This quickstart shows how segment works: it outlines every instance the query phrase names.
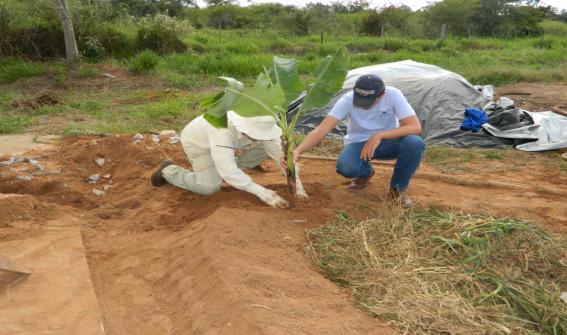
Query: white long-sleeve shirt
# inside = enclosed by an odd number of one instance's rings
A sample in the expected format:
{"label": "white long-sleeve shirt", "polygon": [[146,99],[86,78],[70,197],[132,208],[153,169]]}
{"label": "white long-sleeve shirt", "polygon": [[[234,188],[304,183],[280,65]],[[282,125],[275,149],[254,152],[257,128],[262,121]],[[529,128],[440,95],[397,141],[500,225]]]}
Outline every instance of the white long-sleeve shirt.
{"label": "white long-sleeve shirt", "polygon": [[[222,179],[235,188],[252,193],[264,200],[268,195],[270,191],[256,183],[237,166],[235,154],[237,150],[245,151],[247,147],[252,146],[255,142],[235,129],[229,119],[227,128],[217,128],[211,125],[203,116],[199,116],[188,124],[181,133],[181,141],[183,145],[188,145],[208,151],[217,170]],[[283,154],[281,143],[281,139],[278,138],[270,141],[261,141],[268,155],[278,164]]]}

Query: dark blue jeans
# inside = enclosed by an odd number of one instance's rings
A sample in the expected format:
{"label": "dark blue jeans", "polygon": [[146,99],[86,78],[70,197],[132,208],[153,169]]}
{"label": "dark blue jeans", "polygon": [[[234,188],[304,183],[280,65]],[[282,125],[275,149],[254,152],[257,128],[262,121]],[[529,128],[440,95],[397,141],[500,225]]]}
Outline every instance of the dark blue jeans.
{"label": "dark blue jeans", "polygon": [[[396,139],[383,139],[374,153],[373,159],[384,160],[396,160],[396,162],[390,184],[391,188],[397,190],[402,191],[406,190],[412,177],[419,166],[425,147],[423,140],[418,135],[411,135]],[[339,174],[347,178],[364,177],[368,177],[372,170],[370,162],[361,160],[360,155],[362,149],[366,142],[360,142],[358,143],[350,143],[344,147],[338,159],[336,169]]]}

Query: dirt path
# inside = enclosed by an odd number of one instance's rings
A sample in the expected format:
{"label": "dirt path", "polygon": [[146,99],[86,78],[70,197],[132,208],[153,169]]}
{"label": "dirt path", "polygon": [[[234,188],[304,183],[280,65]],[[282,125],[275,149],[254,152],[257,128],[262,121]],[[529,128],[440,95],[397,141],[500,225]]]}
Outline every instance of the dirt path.
{"label": "dirt path", "polygon": [[[147,178],[162,157],[169,156],[180,162],[186,161],[179,146],[151,142],[133,143],[130,136],[123,137],[66,139],[59,148],[33,153],[49,169],[61,169],[61,173],[35,176],[29,181],[15,179],[34,168],[25,162],[11,168],[0,168],[0,193],[23,194],[36,204],[31,206],[4,205],[0,210],[0,250],[6,241],[22,241],[33,231],[49,229],[44,222],[63,217],[80,229],[91,279],[98,302],[106,334],[394,334],[392,330],[355,308],[351,297],[318,273],[302,249],[305,229],[320,226],[333,219],[340,209],[361,219],[373,216],[375,203],[382,200],[386,192],[391,167],[380,166],[371,186],[367,190],[351,191],[343,187],[347,181],[336,175],[333,162],[306,160],[302,171],[306,189],[312,196],[308,202],[298,202],[292,210],[279,210],[266,207],[254,196],[226,187],[211,197],[202,197],[173,187],[151,188]],[[428,177],[441,171],[424,165],[411,190],[420,205],[450,207],[460,211],[506,216],[537,221],[552,231],[564,233],[567,227],[567,209],[564,197],[536,192],[539,186],[566,190],[567,177],[551,167],[537,164],[537,159],[533,159],[536,165],[516,164],[514,170],[506,171],[508,161],[486,166],[472,164],[465,172],[453,172],[452,177],[472,180],[487,179],[504,183],[520,183],[535,191],[519,193],[513,189],[448,183]],[[285,181],[271,163],[265,163],[265,173],[250,172],[257,181],[285,194]],[[10,309],[5,296],[0,296],[0,315]],[[111,186],[104,196],[96,196],[91,189],[101,189],[104,184]],[[102,177],[91,185],[85,179],[96,172]],[[99,168],[94,161],[96,157],[105,159],[105,165]],[[22,325],[14,319],[3,321],[13,327]],[[66,290],[65,285],[54,285],[51,291]],[[62,330],[59,334],[73,334]]]}

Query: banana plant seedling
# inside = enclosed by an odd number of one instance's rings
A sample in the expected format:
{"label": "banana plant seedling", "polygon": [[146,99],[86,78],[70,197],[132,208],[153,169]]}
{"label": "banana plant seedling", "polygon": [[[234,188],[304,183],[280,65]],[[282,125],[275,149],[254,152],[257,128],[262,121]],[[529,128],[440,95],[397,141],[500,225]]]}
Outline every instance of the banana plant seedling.
{"label": "banana plant seedling", "polygon": [[[271,67],[262,71],[258,76],[252,87],[245,88],[243,84],[234,78],[222,77],[228,83],[224,91],[214,96],[202,100],[201,105],[206,111],[204,116],[206,120],[214,126],[220,128],[227,127],[227,111],[231,110],[244,117],[272,115],[282,131],[282,145],[286,158],[287,167],[286,172],[289,192],[300,197],[307,197],[299,179],[299,172],[293,161],[293,152],[296,146],[295,139],[295,129],[298,121],[306,112],[324,107],[341,88],[348,70],[348,62],[345,48],[340,48],[333,55],[329,55],[323,58],[314,73],[314,82],[305,84],[300,80],[297,69],[297,60],[288,58],[274,57]],[[305,92],[303,102],[296,113],[288,119],[288,105],[296,100]]]}

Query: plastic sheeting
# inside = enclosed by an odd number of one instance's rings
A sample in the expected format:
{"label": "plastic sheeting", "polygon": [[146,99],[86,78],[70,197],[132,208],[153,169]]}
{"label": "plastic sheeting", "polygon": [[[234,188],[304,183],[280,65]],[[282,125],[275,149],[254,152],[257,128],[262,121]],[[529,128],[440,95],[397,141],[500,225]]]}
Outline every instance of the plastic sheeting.
{"label": "plastic sheeting", "polygon": [[516,149],[524,151],[539,151],[559,149],[567,147],[567,117],[551,112],[530,112],[522,110],[519,111],[526,114],[533,120],[532,124],[510,129],[500,129],[488,123],[483,125],[484,129],[494,136],[517,140],[523,140],[524,143],[516,145]]}
{"label": "plastic sheeting", "polygon": [[[466,107],[482,108],[489,103],[491,94],[490,89],[486,94],[472,85],[465,79],[457,74],[432,65],[407,60],[398,62],[382,64],[359,68],[349,71],[345,82],[340,93],[334,98],[328,106],[320,110],[313,111],[302,117],[298,123],[299,131],[308,132],[319,124],[339,98],[343,94],[352,89],[356,80],[360,75],[369,73],[380,76],[386,84],[400,89],[414,109],[422,125],[422,137],[426,143],[446,145],[461,147],[511,147],[514,141],[497,138],[482,130],[478,133],[464,132],[459,129]],[[343,136],[346,132],[346,123],[342,122],[332,133]]]}

